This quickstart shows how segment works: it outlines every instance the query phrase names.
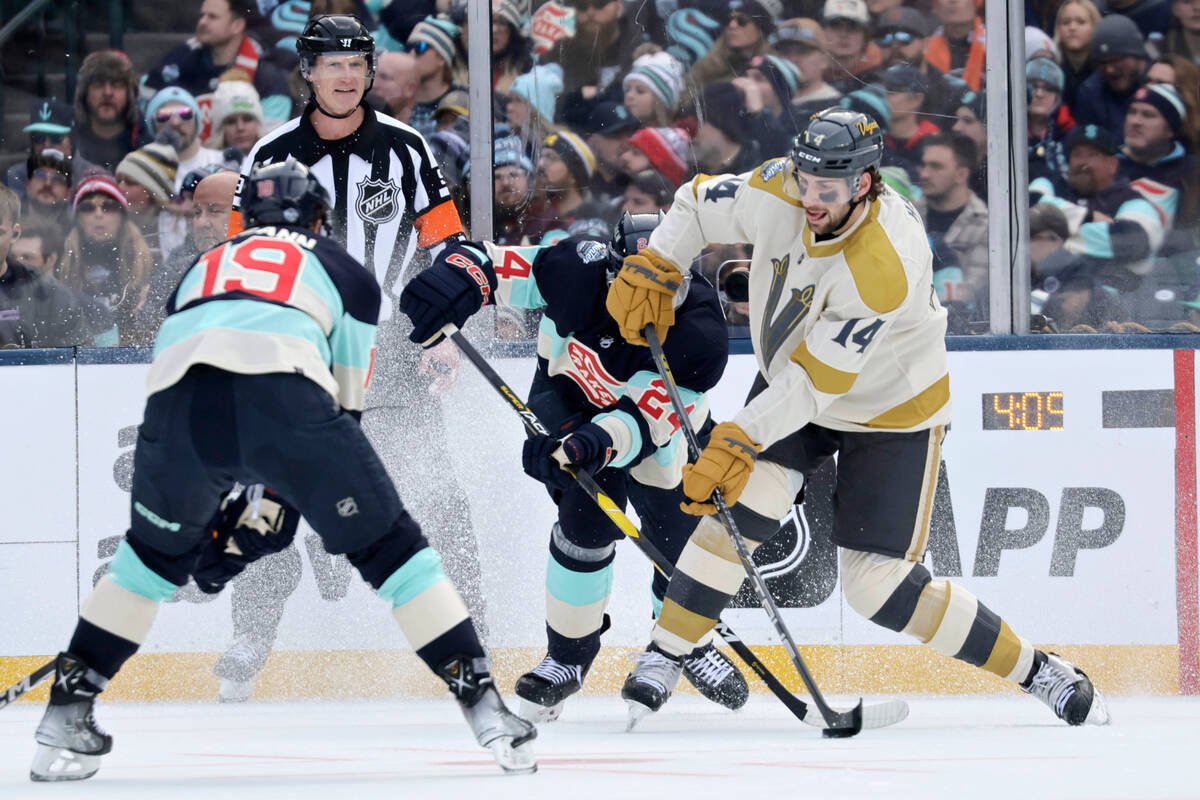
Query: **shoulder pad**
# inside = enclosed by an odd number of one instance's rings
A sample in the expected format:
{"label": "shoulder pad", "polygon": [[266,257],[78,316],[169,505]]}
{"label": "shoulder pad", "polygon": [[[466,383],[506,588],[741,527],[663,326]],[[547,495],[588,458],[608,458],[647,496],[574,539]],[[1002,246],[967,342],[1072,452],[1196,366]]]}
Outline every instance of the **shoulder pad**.
{"label": "shoulder pad", "polygon": [[797,195],[797,187],[788,178],[791,174],[790,159],[782,157],[768,160],[752,171],[749,183],[750,187],[773,195],[793,206],[801,207],[802,203]]}

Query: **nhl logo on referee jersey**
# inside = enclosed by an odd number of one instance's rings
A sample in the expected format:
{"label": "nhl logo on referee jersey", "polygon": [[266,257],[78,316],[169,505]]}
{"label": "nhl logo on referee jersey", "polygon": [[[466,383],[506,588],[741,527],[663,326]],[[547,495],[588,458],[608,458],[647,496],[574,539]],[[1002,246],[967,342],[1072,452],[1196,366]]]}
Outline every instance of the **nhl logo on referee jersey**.
{"label": "nhl logo on referee jersey", "polygon": [[397,201],[398,186],[390,180],[375,180],[364,177],[356,186],[358,193],[356,208],[359,216],[365,221],[377,224],[384,224],[395,218],[400,210]]}

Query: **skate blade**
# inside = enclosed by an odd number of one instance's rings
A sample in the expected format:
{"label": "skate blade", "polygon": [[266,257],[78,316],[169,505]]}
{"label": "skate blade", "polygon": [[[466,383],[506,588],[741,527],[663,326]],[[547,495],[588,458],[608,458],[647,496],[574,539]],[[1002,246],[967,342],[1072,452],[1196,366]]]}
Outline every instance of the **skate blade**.
{"label": "skate blade", "polygon": [[1093,687],[1093,699],[1087,716],[1084,722],[1085,725],[1105,726],[1111,724],[1112,719],[1105,700],[1102,694]]}
{"label": "skate blade", "polygon": [[537,772],[537,765],[531,742],[528,741],[520,745],[514,747],[511,738],[505,737],[492,742],[488,745],[497,763],[506,775],[531,774]]}
{"label": "skate blade", "polygon": [[519,716],[536,725],[552,722],[558,719],[563,709],[565,701],[550,706],[546,706],[521,698]]}
{"label": "skate blade", "polygon": [[[862,710],[862,729],[874,729],[886,727],[896,724],[906,719],[909,714],[909,707],[906,701],[896,699],[870,705],[864,704]],[[811,706],[803,721],[810,725],[824,729],[827,724],[817,708]]]}
{"label": "skate blade", "polygon": [[255,684],[255,680],[245,681],[236,681],[222,678],[219,691],[219,702],[224,703],[242,703],[248,701],[253,692]]}
{"label": "skate blade", "polygon": [[95,775],[100,766],[101,756],[81,754],[66,749],[38,743],[30,772],[30,780],[37,782],[51,782],[83,780]]}
{"label": "skate blade", "polygon": [[646,717],[654,712],[655,710],[637,701],[626,699],[628,711],[628,716],[626,728],[626,732],[632,732],[637,725]]}

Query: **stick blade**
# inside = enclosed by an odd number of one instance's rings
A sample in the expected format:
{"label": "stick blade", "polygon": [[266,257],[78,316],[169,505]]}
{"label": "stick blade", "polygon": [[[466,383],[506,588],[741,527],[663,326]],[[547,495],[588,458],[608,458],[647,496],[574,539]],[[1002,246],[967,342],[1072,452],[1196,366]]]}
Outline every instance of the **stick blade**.
{"label": "stick blade", "polygon": [[803,719],[804,723],[835,733],[826,733],[826,738],[842,738],[855,735],[861,729],[876,729],[894,725],[906,719],[909,713],[909,706],[904,700],[894,699],[880,703],[865,705],[861,702],[850,712],[842,712],[858,717],[858,728],[846,733],[837,733],[854,726],[853,719],[848,725],[826,728],[826,721],[817,713],[809,713]]}

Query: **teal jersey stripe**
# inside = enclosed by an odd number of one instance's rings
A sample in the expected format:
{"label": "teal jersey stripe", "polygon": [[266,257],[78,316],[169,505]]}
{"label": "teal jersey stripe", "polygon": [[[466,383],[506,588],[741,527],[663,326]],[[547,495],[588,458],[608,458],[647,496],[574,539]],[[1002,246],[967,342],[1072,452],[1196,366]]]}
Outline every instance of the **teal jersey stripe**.
{"label": "teal jersey stripe", "polygon": [[549,342],[549,360],[562,357],[566,351],[566,339],[558,335],[554,322],[549,317],[544,315],[541,319],[539,325],[539,333]]}
{"label": "teal jersey stripe", "polygon": [[601,601],[610,596],[613,579],[612,563],[598,571],[584,573],[570,570],[560,564],[551,556],[548,561],[546,576],[546,586],[551,595],[569,605],[582,607]]}
{"label": "teal jersey stripe", "polygon": [[109,573],[113,580],[124,589],[157,602],[167,601],[180,588],[156,573],[144,564],[126,540],[122,538],[115,556],[110,564]]}
{"label": "teal jersey stripe", "polygon": [[331,365],[331,352],[329,342],[318,324],[311,316],[295,308],[247,299],[209,301],[169,316],[160,329],[154,348],[155,357],[165,350],[206,329],[217,328],[300,338],[310,342],[317,348],[326,364]]}
{"label": "teal jersey stripe", "polygon": [[354,369],[367,370],[370,366],[371,351],[375,343],[376,326],[354,318],[348,314],[344,314],[336,323],[330,338],[333,362]]}
{"label": "teal jersey stripe", "polygon": [[387,579],[378,591],[379,595],[392,603],[395,608],[413,600],[433,585],[448,580],[444,572],[440,555],[430,547],[426,547],[416,553]]}

